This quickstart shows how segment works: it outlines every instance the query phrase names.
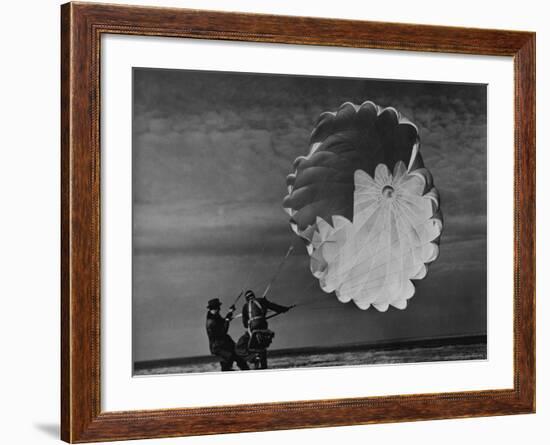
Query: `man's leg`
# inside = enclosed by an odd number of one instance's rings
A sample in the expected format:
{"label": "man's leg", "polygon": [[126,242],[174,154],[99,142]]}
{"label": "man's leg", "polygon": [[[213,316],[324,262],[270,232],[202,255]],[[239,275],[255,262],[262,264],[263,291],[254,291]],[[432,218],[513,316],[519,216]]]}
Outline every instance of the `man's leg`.
{"label": "man's leg", "polygon": [[232,371],[234,358],[232,353],[231,351],[221,350],[223,351],[219,351],[217,355],[221,358],[220,363],[222,372],[223,371]]}
{"label": "man's leg", "polygon": [[233,366],[233,362],[232,361],[230,362],[225,360],[221,360],[223,361],[220,361],[221,369],[221,371],[232,371],[233,369],[232,364]]}
{"label": "man's leg", "polygon": [[267,352],[266,350],[262,350],[264,351],[260,352],[260,369],[267,369]]}
{"label": "man's leg", "polygon": [[236,354],[234,358],[237,365],[241,370],[248,370],[250,369],[247,362],[241,357]]}

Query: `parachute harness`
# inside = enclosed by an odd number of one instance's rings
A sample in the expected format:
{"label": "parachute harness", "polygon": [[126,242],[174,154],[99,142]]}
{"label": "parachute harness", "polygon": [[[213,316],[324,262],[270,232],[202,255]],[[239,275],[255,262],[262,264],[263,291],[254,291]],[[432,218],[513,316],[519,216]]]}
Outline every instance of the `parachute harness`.
{"label": "parachute harness", "polygon": [[252,317],[252,303],[253,303],[262,311],[263,311],[263,307],[261,305],[257,300],[253,299],[251,299],[248,303],[248,312],[249,316],[248,323],[248,331],[251,337],[252,335],[251,323],[256,320],[265,318],[265,316],[263,315],[256,316]]}

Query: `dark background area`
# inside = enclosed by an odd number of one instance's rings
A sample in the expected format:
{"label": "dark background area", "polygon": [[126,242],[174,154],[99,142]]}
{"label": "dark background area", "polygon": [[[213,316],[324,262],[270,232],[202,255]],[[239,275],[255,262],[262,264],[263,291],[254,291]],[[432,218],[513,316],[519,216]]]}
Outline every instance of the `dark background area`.
{"label": "dark background area", "polygon": [[[269,296],[282,304],[317,301],[273,320],[271,325],[277,334],[272,348],[333,345],[399,339],[484,334],[486,325],[486,86],[420,82],[146,69],[134,69],[133,176],[133,268],[133,347],[134,361],[209,354],[204,325],[206,300],[219,296],[227,308],[244,285],[261,293],[291,243],[296,247]],[[416,283],[416,293],[406,310],[389,309],[386,313],[359,310],[354,304],[339,304],[334,296],[322,292],[309,270],[309,258],[302,243],[291,230],[281,203],[286,193],[285,179],[295,158],[308,152],[308,138],[319,113],[336,109],[347,100],[358,104],[369,99],[382,106],[393,106],[418,126],[422,143],[421,153],[439,191],[445,222],[438,260],[430,266],[427,278]],[[235,339],[244,331],[239,319],[231,325],[230,332]]]}

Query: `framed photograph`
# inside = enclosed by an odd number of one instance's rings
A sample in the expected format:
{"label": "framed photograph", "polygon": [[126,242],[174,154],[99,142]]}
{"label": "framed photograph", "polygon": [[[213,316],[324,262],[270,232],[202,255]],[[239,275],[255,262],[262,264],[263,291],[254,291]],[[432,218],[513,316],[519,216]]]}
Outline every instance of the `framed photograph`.
{"label": "framed photograph", "polygon": [[97,4],[68,3],[62,6],[62,141],[62,376],[62,439],[70,443],[527,413],[535,412],[535,33]]}

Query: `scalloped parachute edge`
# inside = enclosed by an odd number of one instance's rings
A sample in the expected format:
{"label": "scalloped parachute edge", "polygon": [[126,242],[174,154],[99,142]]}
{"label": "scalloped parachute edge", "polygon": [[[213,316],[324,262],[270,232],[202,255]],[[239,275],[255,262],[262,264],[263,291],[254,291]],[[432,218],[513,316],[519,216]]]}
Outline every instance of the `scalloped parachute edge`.
{"label": "scalloped parachute edge", "polygon": [[[386,311],[390,304],[402,310],[407,306],[407,300],[414,295],[415,290],[411,280],[416,280],[424,278],[427,272],[427,265],[436,260],[439,254],[438,244],[443,226],[443,220],[441,211],[439,207],[439,193],[433,185],[433,180],[431,174],[426,168],[414,169],[420,147],[420,140],[417,126],[408,119],[400,114],[398,110],[392,107],[383,108],[371,101],[365,101],[359,106],[349,102],[343,103],[335,113],[331,111],[322,113],[317,120],[317,124],[311,134],[313,135],[317,126],[324,116],[329,115],[335,117],[339,111],[348,106],[352,106],[356,113],[365,105],[373,106],[378,116],[387,111],[392,112],[396,118],[397,125],[402,124],[410,125],[415,129],[416,137],[406,171],[409,174],[422,176],[426,183],[426,189],[423,195],[431,200],[434,206],[433,216],[429,219],[438,221],[440,226],[439,235],[431,243],[434,249],[434,257],[424,263],[423,269],[408,280],[411,284],[411,293],[403,300],[397,301],[386,304],[372,304],[378,311]],[[306,241],[306,247],[312,261],[315,248],[312,243],[313,237],[319,233],[319,225],[324,223],[331,228],[331,224],[318,217],[316,223],[300,231],[294,222],[290,222],[292,230]],[[295,168],[294,176],[297,172],[297,166],[302,159],[309,159],[323,142],[311,143],[308,155],[298,157],[293,164]],[[332,227],[336,228],[345,221],[349,224],[354,224],[342,215],[332,215]],[[350,301],[343,298],[339,290],[334,290],[339,301],[346,302]],[[367,309],[372,303],[365,305],[353,300],[360,309]],[[292,208],[285,208],[286,212],[292,217],[295,212]],[[294,188],[289,184],[287,188],[290,196]],[[359,173],[368,174],[361,170],[356,170],[355,174]],[[312,273],[315,274],[312,268]]]}
{"label": "scalloped parachute edge", "polygon": [[[340,285],[331,282],[327,277],[332,272],[329,270],[332,260],[326,256],[337,256],[341,254],[323,255],[323,243],[333,243],[328,246],[334,249],[334,244],[338,244],[338,239],[345,240],[343,250],[347,247],[358,248],[352,236],[347,236],[354,230],[365,228],[360,218],[356,221],[352,222],[340,215],[334,215],[331,222],[327,222],[322,217],[317,217],[316,225],[318,229],[314,232],[311,245],[312,251],[310,265],[312,274],[319,279],[322,290],[328,293],[335,292],[338,300],[344,303],[352,301],[361,309],[368,309],[371,305],[381,312],[386,311],[390,305],[402,310],[407,307],[407,301],[415,294],[415,288],[412,280],[421,280],[427,275],[428,265],[435,261],[439,255],[439,241],[443,225],[439,203],[438,193],[431,181],[431,176],[426,169],[421,169],[408,173],[401,161],[394,167],[394,175],[389,175],[392,182],[396,177],[395,172],[399,170],[399,164],[403,165],[401,175],[409,178],[416,177],[422,181],[422,192],[417,195],[425,207],[424,211],[433,216],[420,220],[425,226],[425,230],[430,230],[429,237],[420,244],[415,245],[414,249],[421,249],[422,258],[410,261],[412,267],[412,272],[407,274],[403,266],[403,255],[399,256],[401,263],[399,286],[390,296],[388,292],[377,294],[379,299],[365,298],[366,294],[356,295],[349,295],[349,289],[344,293],[342,289],[347,283],[341,280]],[[357,170],[355,174],[356,184],[358,177],[362,176],[374,182],[373,178],[362,170]],[[381,287],[385,292],[387,275],[383,275],[384,282]],[[384,164],[379,164],[377,170],[384,169],[388,170]],[[344,281],[349,277],[349,272],[344,275]],[[362,193],[359,184],[357,193]],[[366,283],[370,280],[364,279],[361,284]],[[378,185],[380,189],[386,184]],[[390,252],[390,260],[394,253]],[[366,272],[370,275],[371,268]],[[400,187],[397,183],[396,190]],[[356,258],[354,253],[351,258]],[[410,257],[416,256],[411,253]],[[353,269],[355,265],[348,270]]]}

